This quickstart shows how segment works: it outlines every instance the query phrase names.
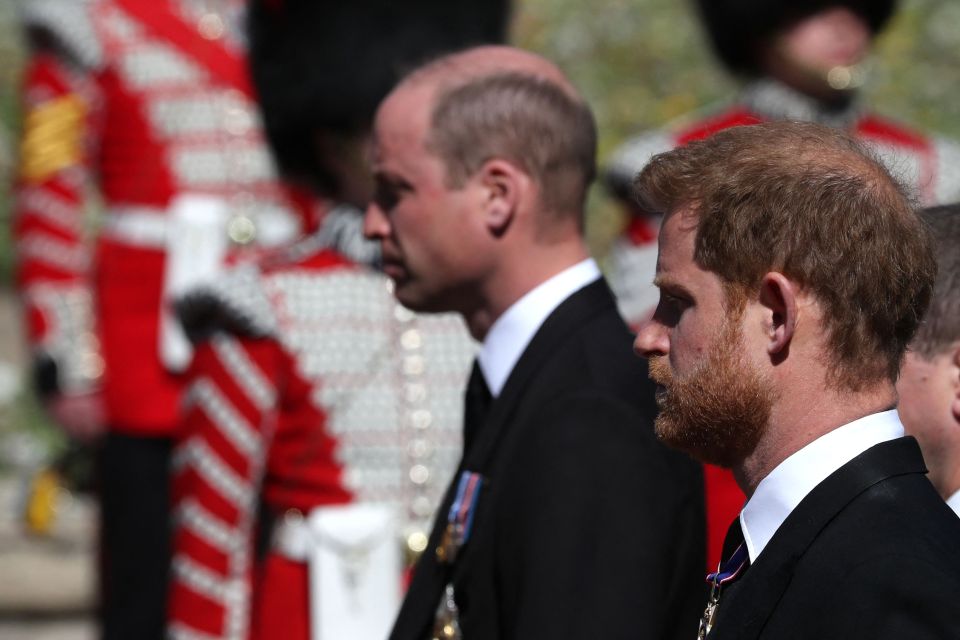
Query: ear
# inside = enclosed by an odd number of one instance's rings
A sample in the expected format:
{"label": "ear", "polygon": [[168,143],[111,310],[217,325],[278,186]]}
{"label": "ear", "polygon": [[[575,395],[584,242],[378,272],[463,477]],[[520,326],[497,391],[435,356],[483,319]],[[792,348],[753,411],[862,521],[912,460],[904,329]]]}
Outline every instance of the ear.
{"label": "ear", "polygon": [[513,222],[527,183],[526,175],[512,163],[501,159],[491,159],[484,163],[479,172],[479,178],[483,191],[484,223],[490,232],[499,237],[503,235]]}
{"label": "ear", "polygon": [[772,357],[779,360],[786,357],[797,327],[798,317],[798,307],[797,303],[798,291],[796,285],[784,275],[777,272],[769,272],[761,279],[759,301],[767,311],[767,333],[768,337],[767,350]]}

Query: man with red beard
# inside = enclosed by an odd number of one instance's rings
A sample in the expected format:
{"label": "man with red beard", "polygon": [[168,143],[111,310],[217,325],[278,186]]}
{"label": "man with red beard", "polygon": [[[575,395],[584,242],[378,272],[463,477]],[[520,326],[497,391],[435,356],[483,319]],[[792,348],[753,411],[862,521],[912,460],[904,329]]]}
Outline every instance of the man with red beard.
{"label": "man with red beard", "polygon": [[876,158],[845,134],[815,124],[779,123],[734,128],[653,158],[636,180],[636,196],[641,209],[665,216],[660,238],[656,281],[661,299],[653,318],[641,326],[634,348],[649,361],[661,411],[655,426],[661,440],[706,462],[731,468],[749,500],[728,533],[722,567],[708,578],[712,591],[701,623],[700,638],[879,638],[956,637],[955,604],[960,596],[960,523],[930,485],[917,442],[906,436],[896,410],[895,382],[905,350],[929,302],[936,269],[929,239],[904,190]]}

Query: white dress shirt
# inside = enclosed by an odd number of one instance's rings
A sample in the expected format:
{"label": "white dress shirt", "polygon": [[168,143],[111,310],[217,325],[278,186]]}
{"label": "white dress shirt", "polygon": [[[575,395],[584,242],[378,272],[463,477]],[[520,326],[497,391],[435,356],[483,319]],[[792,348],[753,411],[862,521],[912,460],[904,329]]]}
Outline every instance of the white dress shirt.
{"label": "white dress shirt", "polygon": [[528,292],[507,309],[492,325],[484,341],[478,356],[479,365],[492,396],[497,398],[514,367],[531,340],[545,320],[558,306],[575,292],[598,279],[601,273],[593,258],[589,258],[560,272]]}
{"label": "white dress shirt", "polygon": [[958,490],[949,497],[946,501],[947,505],[960,517],[960,490]]}
{"label": "white dress shirt", "polygon": [[740,522],[751,562],[755,561],[788,516],[813,489],[835,471],[874,445],[904,436],[904,428],[895,409],[866,416],[838,428],[822,436],[787,458],[762,480],[740,514]]}

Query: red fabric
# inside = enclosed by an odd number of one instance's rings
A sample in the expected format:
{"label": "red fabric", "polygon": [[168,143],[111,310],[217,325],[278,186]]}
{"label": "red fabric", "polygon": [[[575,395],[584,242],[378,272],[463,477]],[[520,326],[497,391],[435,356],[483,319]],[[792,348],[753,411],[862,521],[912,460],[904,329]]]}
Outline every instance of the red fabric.
{"label": "red fabric", "polygon": [[223,46],[222,41],[215,41],[203,37],[193,25],[187,23],[165,3],[139,0],[115,0],[116,4],[139,20],[155,34],[175,45],[183,54],[194,58],[203,65],[216,81],[243,93],[253,99],[254,93],[247,66],[243,58]]}
{"label": "red fabric", "polygon": [[251,640],[310,640],[309,619],[309,583],[308,568],[305,563],[294,562],[276,554],[269,554],[260,568],[255,591],[252,625]]}
{"label": "red fabric", "polygon": [[658,236],[658,231],[656,226],[647,217],[641,216],[632,216],[625,232],[626,236],[633,245],[640,246],[652,243],[656,241]]}
{"label": "red fabric", "polygon": [[[213,342],[200,345],[188,375],[191,386],[204,385],[226,401],[232,412],[255,429],[261,440],[248,451],[237,447],[230,425],[220,422],[220,414],[209,414],[190,392],[177,454],[188,460],[174,475],[174,503],[178,509],[191,502],[200,505],[243,543],[232,555],[223,555],[213,540],[204,540],[204,535],[181,522],[175,527],[173,547],[174,566],[183,561],[202,567],[221,581],[246,580],[252,591],[251,600],[234,613],[249,623],[249,638],[309,639],[307,566],[272,554],[249,576],[237,570],[252,563],[256,496],[262,494],[273,512],[280,514],[293,507],[306,512],[317,506],[350,502],[352,496],[341,484],[341,470],[334,458],[334,441],[325,430],[325,414],[312,402],[313,387],[298,375],[294,360],[272,339],[217,337],[238,350],[263,378],[268,380],[276,398],[267,408],[249,396],[247,389]],[[223,637],[229,613],[225,605],[192,593],[191,584],[175,571],[172,580],[169,622],[202,631],[214,637]],[[204,479],[202,463],[185,455],[190,448],[199,445],[230,470],[255,499],[241,508]],[[343,263],[339,258],[320,261]]]}
{"label": "red fabric", "polygon": [[106,202],[152,206],[166,206],[175,193],[174,181],[168,168],[164,148],[156,139],[145,118],[143,95],[138,95],[119,78],[116,71],[109,68],[98,77],[104,94],[111,97],[104,107],[104,119],[111,124],[103,128],[98,159],[100,178],[99,186]]}
{"label": "red fabric", "polygon": [[682,132],[676,138],[676,146],[680,146],[696,140],[704,139],[719,131],[736,126],[757,124],[763,122],[761,118],[744,108],[738,106],[693,125]]}
{"label": "red fabric", "polygon": [[721,561],[723,542],[730,524],[737,518],[745,503],[745,496],[736,483],[731,471],[713,465],[703,464],[704,473],[706,505],[707,567],[709,571],[715,571]]}
{"label": "red fabric", "polygon": [[[89,169],[89,157],[84,153],[74,165],[36,180],[29,180],[22,176],[15,182],[15,193],[20,196],[14,205],[14,221],[12,230],[15,245],[23,246],[29,238],[47,238],[55,240],[67,250],[82,251],[81,220],[80,204],[83,198],[81,184],[65,175],[68,168],[85,174]],[[68,98],[80,99],[76,83],[62,64],[52,55],[36,55],[28,62],[23,76],[24,116],[28,120],[34,112],[45,108],[56,101]],[[29,292],[31,288],[50,283],[61,285],[82,285],[87,279],[86,269],[54,264],[20,251],[16,267],[16,284],[21,291]],[[46,310],[38,308],[28,296],[26,303],[28,336],[34,345],[43,341],[49,330],[57,330]],[[33,206],[25,196],[30,193],[55,198],[67,208],[72,219],[63,224],[54,223]]]}
{"label": "red fabric", "polygon": [[[33,236],[56,240],[66,253],[75,252],[84,259],[80,267],[61,267],[56,260],[39,260],[26,256],[19,260],[17,281],[26,298],[28,332],[35,348],[52,341],[51,335],[69,335],[65,327],[57,326],[49,309],[37,307],[33,290],[48,292],[50,284],[91,292],[96,305],[93,320],[73,321],[79,327],[92,327],[98,335],[105,364],[104,391],[109,426],[128,435],[171,436],[177,427],[182,379],[167,372],[157,355],[164,258],[160,249],[139,247],[100,237],[93,252],[82,243],[86,203],[89,193],[98,193],[108,211],[131,205],[164,209],[176,195],[190,190],[229,196],[247,190],[299,214],[308,230],[317,227],[315,208],[309,197],[282,186],[272,179],[212,178],[201,186],[180,184],[173,166],[182,160],[181,152],[194,148],[216,152],[224,144],[264,152],[262,134],[255,129],[230,139],[166,128],[153,105],[165,100],[194,97],[207,100],[214,95],[239,91],[251,97],[248,73],[241,52],[228,49],[223,42],[208,41],[174,12],[172,3],[125,0],[106,0],[89,4],[89,18],[99,41],[92,44],[103,51],[104,64],[93,71],[65,61],[54,52],[36,52],[28,63],[24,81],[25,114],[63,96],[75,96],[88,110],[82,126],[83,157],[39,183],[18,182],[17,191],[21,196],[34,192],[54,197],[67,208],[71,225],[56,224],[21,200],[16,209],[14,231],[17,245]],[[162,82],[148,79],[156,74],[164,78],[168,70],[150,66],[153,54],[172,48],[200,69],[196,77],[170,77]],[[116,22],[105,18],[119,15],[132,22],[142,36],[128,41],[114,30]],[[50,25],[55,39],[57,25]],[[69,49],[70,41],[58,43]]]}

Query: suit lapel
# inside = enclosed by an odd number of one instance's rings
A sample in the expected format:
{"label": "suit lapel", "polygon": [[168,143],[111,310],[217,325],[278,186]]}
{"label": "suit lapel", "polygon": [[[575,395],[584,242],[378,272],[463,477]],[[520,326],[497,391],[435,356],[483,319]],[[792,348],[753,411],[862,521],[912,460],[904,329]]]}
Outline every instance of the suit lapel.
{"label": "suit lapel", "polygon": [[722,597],[715,634],[711,634],[711,640],[720,640],[727,637],[740,639],[757,638],[789,585],[797,564],[826,525],[854,499],[875,484],[896,476],[915,473],[926,473],[918,445],[912,437],[905,437],[875,445],[830,475],[807,495],[781,526],[739,584],[732,585],[725,602]]}
{"label": "suit lapel", "polygon": [[482,471],[487,468],[507,423],[526,395],[526,390],[536,374],[565,341],[594,316],[615,307],[615,300],[605,281],[601,278],[577,291],[560,304],[546,319],[529,344],[514,367],[499,396],[494,400],[486,419],[476,438],[476,442],[464,456],[463,468]]}

